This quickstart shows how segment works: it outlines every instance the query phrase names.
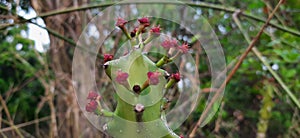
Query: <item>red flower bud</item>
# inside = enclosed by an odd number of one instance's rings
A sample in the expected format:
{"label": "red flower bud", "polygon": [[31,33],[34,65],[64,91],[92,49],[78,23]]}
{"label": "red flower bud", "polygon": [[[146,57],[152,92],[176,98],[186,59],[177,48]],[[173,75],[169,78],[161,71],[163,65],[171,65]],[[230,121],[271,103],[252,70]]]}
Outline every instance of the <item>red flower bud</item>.
{"label": "red flower bud", "polygon": [[117,21],[115,25],[121,28],[124,27],[125,24],[129,22],[127,21],[123,18],[119,18],[121,17],[117,18]]}
{"label": "red flower bud", "polygon": [[98,105],[98,104],[95,100],[91,100],[86,106],[86,111],[89,112],[93,112],[97,109]]}
{"label": "red flower bud", "polygon": [[108,61],[114,60],[113,59],[114,56],[110,54],[104,54],[104,63],[106,63]]}
{"label": "red flower bud", "polygon": [[141,25],[145,25],[143,26],[146,27],[150,26],[150,21],[148,17],[144,17],[139,19],[138,20]]}
{"label": "red flower bud", "polygon": [[160,26],[159,25],[155,27],[152,27],[150,31],[150,32],[155,33],[153,34],[159,35],[161,30]]}
{"label": "red flower bud", "polygon": [[159,82],[159,76],[162,74],[159,72],[148,72],[147,74],[150,86],[151,85],[157,85]]}
{"label": "red flower bud", "polygon": [[170,78],[175,80],[176,82],[180,81],[180,77],[181,79],[180,74],[178,71],[177,73],[173,74],[171,74]]}
{"label": "red flower bud", "polygon": [[185,54],[186,53],[188,52],[189,47],[187,43],[183,43],[185,44],[182,44],[182,46],[180,46],[179,45],[178,50]]}
{"label": "red flower bud", "polygon": [[177,39],[173,38],[175,39],[169,38],[168,38],[164,40],[161,44],[162,47],[166,49],[169,49],[177,46]]}
{"label": "red flower bud", "polygon": [[128,73],[124,72],[123,72],[120,70],[118,70],[116,76],[116,81],[120,84],[126,85],[125,84],[127,83],[127,79],[129,75]]}
{"label": "red flower bud", "polygon": [[90,91],[87,97],[87,99],[94,100],[96,100],[99,95],[98,93],[94,91]]}

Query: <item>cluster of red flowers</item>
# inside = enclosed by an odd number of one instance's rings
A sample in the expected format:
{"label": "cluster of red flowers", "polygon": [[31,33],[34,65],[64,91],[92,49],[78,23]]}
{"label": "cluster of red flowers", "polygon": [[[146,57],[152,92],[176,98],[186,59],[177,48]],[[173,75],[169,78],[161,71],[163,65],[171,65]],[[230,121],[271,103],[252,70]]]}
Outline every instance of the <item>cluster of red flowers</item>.
{"label": "cluster of red flowers", "polygon": [[[161,44],[161,46],[167,50],[172,49],[170,48],[175,48],[182,53],[184,53],[184,54],[188,52],[189,46],[185,43],[181,44],[183,45],[178,45],[178,43],[177,39],[167,37]],[[130,32],[130,36],[132,37],[136,36],[137,32],[139,32],[143,33],[147,30],[144,29],[149,26],[150,26],[150,21],[148,17],[142,17],[144,18],[139,18],[137,21],[139,22],[139,26],[134,28],[133,31]],[[129,76],[129,74],[121,71],[120,70],[116,72],[116,79],[115,77],[116,82],[122,85],[126,85],[128,83],[127,80]],[[148,85],[157,85],[159,82],[159,76],[162,74],[159,72],[148,72],[147,74],[148,80],[146,81],[150,84]],[[124,25],[128,23],[128,21],[123,18],[117,18],[116,24],[114,24],[124,31],[126,29]],[[149,30],[150,34],[155,35],[160,35],[161,31],[160,25],[156,26],[154,26]],[[178,73],[174,73],[176,74],[172,74],[170,78],[175,80],[177,83],[180,79],[180,74]],[[107,61],[108,61],[112,59],[111,56],[107,55],[106,54],[104,60]]]}
{"label": "cluster of red flowers", "polygon": [[184,54],[188,52],[189,47],[187,43],[183,43],[180,47],[178,44],[178,43],[177,39],[173,38],[174,39],[167,37],[161,44],[162,47],[168,50],[168,49],[173,48],[177,48],[180,52],[184,53]]}
{"label": "cluster of red flowers", "polygon": [[104,54],[104,63],[106,63],[108,61],[114,60],[113,59],[114,56],[111,54]]}
{"label": "cluster of red flowers", "polygon": [[161,44],[162,47],[168,50],[168,49],[177,47],[178,43],[177,39],[173,38],[174,39],[167,37]]}
{"label": "cluster of red flowers", "polygon": [[97,93],[93,91],[90,91],[87,97],[87,99],[91,100],[90,101],[86,106],[86,111],[89,112],[93,112],[97,109],[98,105],[98,104],[97,100],[98,102],[101,98],[101,96]]}
{"label": "cluster of red flowers", "polygon": [[156,35],[160,35],[161,30],[160,25],[156,26],[155,26],[151,28],[150,32]]}
{"label": "cluster of red flowers", "polygon": [[117,18],[117,21],[115,25],[121,28],[123,28],[125,25],[126,24],[129,22],[122,18]]}
{"label": "cluster of red flowers", "polygon": [[148,17],[145,17],[138,19],[139,23],[145,27],[151,26],[150,25],[150,21]]}
{"label": "cluster of red flowers", "polygon": [[120,84],[125,85],[127,83],[127,79],[129,76],[129,74],[125,72],[123,72],[120,70],[119,69],[116,73],[116,80],[115,78],[116,82],[118,82]]}
{"label": "cluster of red flowers", "polygon": [[[127,82],[127,80],[129,76],[129,74],[125,72],[123,72],[120,70],[119,69],[116,73],[116,79],[115,77],[116,82],[122,85],[125,85]],[[157,85],[159,82],[159,76],[162,74],[159,72],[148,72],[147,74],[149,85]]]}
{"label": "cluster of red flowers", "polygon": [[150,86],[151,85],[157,85],[159,82],[159,76],[162,74],[159,72],[148,72],[147,74]]}
{"label": "cluster of red flowers", "polygon": [[179,72],[176,73],[172,74],[171,74],[170,78],[175,80],[176,82],[180,81],[180,79],[181,77]]}
{"label": "cluster of red flowers", "polygon": [[[134,28],[130,33],[131,38],[132,37],[135,37],[137,32],[141,32],[142,33],[146,32],[145,28],[150,26],[150,19],[147,17],[142,17],[144,18],[139,18],[138,21],[139,22],[139,26]],[[120,29],[125,30],[125,24],[126,24],[129,22],[123,18],[119,18],[121,17],[117,18],[117,20],[115,25],[120,28]],[[159,35],[161,30],[160,26],[158,25],[159,26],[155,26],[150,29],[150,33],[153,33],[155,35]]]}
{"label": "cluster of red flowers", "polygon": [[[168,50],[168,49],[173,48],[177,48],[180,52],[184,53],[184,54],[188,52],[189,47],[187,43],[183,43],[183,44],[179,46],[178,43],[177,39],[173,38],[166,38],[161,44],[162,47]],[[132,37],[136,36],[136,33],[139,31],[143,33],[146,32],[145,29],[146,27],[150,26],[150,21],[148,17],[142,17],[144,18],[139,18],[138,21],[140,23],[139,27],[135,27],[130,33],[131,38]],[[124,25],[129,22],[128,21],[122,18],[117,18],[116,25],[117,26],[122,29],[124,30],[125,29]],[[150,29],[150,33],[152,33],[154,35],[160,35],[161,31],[160,25],[156,26],[155,26]]]}

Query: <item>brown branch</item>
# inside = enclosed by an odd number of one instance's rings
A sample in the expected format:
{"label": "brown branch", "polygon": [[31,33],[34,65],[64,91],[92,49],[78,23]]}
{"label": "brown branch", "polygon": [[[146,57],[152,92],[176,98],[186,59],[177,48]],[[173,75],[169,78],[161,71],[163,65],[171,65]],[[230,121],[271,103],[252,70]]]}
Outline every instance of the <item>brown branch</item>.
{"label": "brown branch", "polygon": [[[94,5],[87,5],[79,7],[70,7],[66,9],[62,9],[39,14],[39,15],[30,19],[22,19],[21,17],[20,21],[10,24],[0,25],[0,29],[2,29],[19,24],[25,23],[39,17],[42,18],[56,15],[68,13],[72,12],[85,10],[97,8],[103,8],[111,6],[115,4],[125,5],[128,4],[134,4],[132,3],[139,4],[154,4],[152,3],[161,4],[175,4],[180,5],[184,4],[192,7],[196,7],[209,8],[215,10],[222,11],[230,13],[234,13],[238,10],[237,8],[221,6],[221,5],[212,4],[201,2],[196,4],[196,3],[184,1],[180,2],[172,1],[163,1],[159,0],[151,1],[145,1],[142,0],[138,1],[134,1],[117,3],[115,2],[102,3]],[[300,32],[296,30],[274,23],[269,23],[269,25],[282,31],[284,31],[297,36],[300,36]],[[265,22],[265,20],[264,19],[249,13],[250,12],[244,12],[240,15],[259,22]],[[5,7],[0,7],[4,10],[8,11],[9,10]]]}
{"label": "brown branch", "polygon": [[[9,121],[9,123],[12,129],[14,129],[19,136],[22,137],[23,137],[21,133],[18,129],[19,128],[15,128],[17,127],[15,126],[13,121],[11,117],[8,109],[6,103],[1,95],[0,94],[0,98],[1,104],[6,114]],[[3,119],[2,120],[3,122]]]}
{"label": "brown branch", "polygon": [[211,100],[211,101],[207,106],[206,110],[204,110],[204,111],[199,119],[197,123],[194,127],[192,131],[189,136],[191,138],[195,137],[196,135],[197,128],[199,128],[200,124],[203,122],[204,118],[208,113],[208,112],[213,105],[214,101],[218,98],[221,93],[221,91],[225,88],[226,84],[230,82],[231,79],[238,69],[242,63],[245,58],[246,58],[248,54],[255,45],[256,43],[259,39],[264,30],[268,25],[273,16],[280,6],[282,4],[283,0],[280,0],[273,11],[269,16],[267,20],[255,37],[251,42],[244,53],[243,53],[238,61],[232,70],[229,74],[225,81],[222,84],[216,93]]}
{"label": "brown branch", "polygon": [[[19,128],[34,124],[34,123],[39,122],[46,121],[50,119],[50,116],[46,116],[48,117],[39,118],[41,119],[36,119],[31,121],[16,125],[13,127],[7,127],[0,130],[0,132],[3,132],[10,131],[16,128]],[[3,122],[8,123],[10,122],[7,122],[3,120]]]}

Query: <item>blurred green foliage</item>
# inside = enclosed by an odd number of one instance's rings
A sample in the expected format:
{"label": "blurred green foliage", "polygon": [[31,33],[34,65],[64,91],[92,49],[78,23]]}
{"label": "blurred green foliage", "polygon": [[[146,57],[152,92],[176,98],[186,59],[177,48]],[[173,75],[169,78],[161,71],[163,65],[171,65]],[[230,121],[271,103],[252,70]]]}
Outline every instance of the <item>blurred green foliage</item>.
{"label": "blurred green foliage", "polygon": [[[16,124],[24,123],[35,119],[35,114],[37,107],[38,103],[41,101],[41,97],[44,93],[44,88],[40,82],[37,77],[38,73],[42,67],[38,60],[34,46],[34,41],[27,38],[28,34],[27,33],[28,27],[25,23],[20,25],[16,25],[0,31],[0,91],[1,95],[6,102],[10,115]],[[20,5],[23,10],[27,11],[29,7],[29,3],[25,1],[21,1]],[[45,107],[40,114],[41,117],[49,115],[49,111],[48,107]],[[1,12],[1,15],[9,15],[14,13],[16,8],[13,4],[12,8],[11,13],[5,13]],[[34,126],[28,126],[25,130],[31,133],[34,133]],[[2,115],[1,118],[5,120],[9,120],[3,111],[2,104],[1,106]],[[12,21],[8,20],[1,20],[1,23],[4,24]],[[2,122],[1,121],[3,127],[10,126]],[[1,5],[7,5],[2,3],[1,3]]]}

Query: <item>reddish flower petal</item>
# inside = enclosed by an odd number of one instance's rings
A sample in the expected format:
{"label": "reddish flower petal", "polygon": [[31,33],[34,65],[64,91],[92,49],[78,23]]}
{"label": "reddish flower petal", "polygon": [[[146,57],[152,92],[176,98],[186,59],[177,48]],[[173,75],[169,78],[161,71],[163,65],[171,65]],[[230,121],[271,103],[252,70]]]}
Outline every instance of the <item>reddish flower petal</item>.
{"label": "reddish flower petal", "polygon": [[161,46],[165,48],[165,49],[169,49],[177,46],[177,39],[173,38],[175,39],[169,38],[165,39],[161,44]]}
{"label": "reddish flower petal", "polygon": [[87,97],[87,99],[94,100],[96,100],[99,95],[97,92],[91,91],[90,91]]}
{"label": "reddish flower petal", "polygon": [[159,82],[159,76],[162,74],[159,72],[148,72],[147,74],[150,86],[151,85],[157,85]]}
{"label": "reddish flower petal", "polygon": [[143,25],[144,25],[144,27],[150,26],[150,21],[148,17],[144,17],[139,19],[138,18],[139,23]]}
{"label": "reddish flower petal", "polygon": [[144,17],[137,20],[141,23],[149,23],[150,22],[148,17]]}
{"label": "reddish flower petal", "polygon": [[90,101],[86,106],[86,111],[89,112],[93,112],[97,109],[98,103],[94,100]]}
{"label": "reddish flower petal", "polygon": [[183,54],[184,52],[184,54],[188,52],[189,48],[188,44],[184,43],[183,45],[178,47],[178,51],[179,49]]}
{"label": "reddish flower petal", "polygon": [[159,35],[161,30],[160,26],[158,24],[158,26],[151,28],[151,30],[149,30],[155,34]]}
{"label": "reddish flower petal", "polygon": [[124,25],[129,21],[127,21],[123,18],[119,18],[121,17],[117,18],[117,21],[115,25],[119,27],[124,27]]}
{"label": "reddish flower petal", "polygon": [[180,74],[178,71],[177,73],[173,74],[172,73],[170,78],[173,79],[178,82],[179,80],[180,82],[180,77],[181,79]]}
{"label": "reddish flower petal", "polygon": [[104,54],[104,63],[108,61],[114,60],[113,59],[114,56],[111,54]]}
{"label": "reddish flower petal", "polygon": [[126,84],[127,83],[127,79],[129,75],[128,73],[124,72],[123,72],[120,70],[118,70],[116,76],[116,81],[120,84]]}

